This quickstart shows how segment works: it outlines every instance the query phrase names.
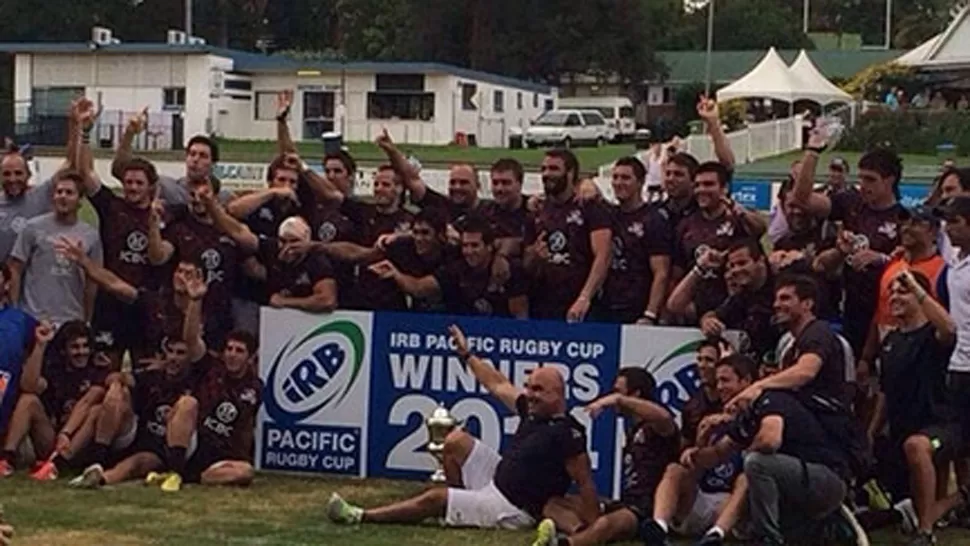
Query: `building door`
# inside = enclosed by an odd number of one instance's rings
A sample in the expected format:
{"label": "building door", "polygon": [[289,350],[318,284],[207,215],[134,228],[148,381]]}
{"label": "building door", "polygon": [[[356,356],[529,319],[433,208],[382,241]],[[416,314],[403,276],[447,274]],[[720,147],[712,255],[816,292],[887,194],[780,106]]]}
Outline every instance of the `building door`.
{"label": "building door", "polygon": [[307,140],[315,140],[320,138],[323,134],[334,130],[335,106],[335,93],[328,91],[303,91],[303,132],[302,139]]}

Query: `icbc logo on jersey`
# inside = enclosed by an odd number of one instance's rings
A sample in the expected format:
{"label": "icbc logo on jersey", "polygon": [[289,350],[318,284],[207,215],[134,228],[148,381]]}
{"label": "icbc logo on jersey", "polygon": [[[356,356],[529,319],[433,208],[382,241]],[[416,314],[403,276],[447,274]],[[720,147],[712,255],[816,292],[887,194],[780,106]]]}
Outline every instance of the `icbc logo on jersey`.
{"label": "icbc logo on jersey", "polygon": [[122,262],[137,265],[143,265],[148,263],[146,252],[148,244],[148,239],[146,234],[140,231],[131,231],[126,239],[126,249],[121,251],[119,257]]}

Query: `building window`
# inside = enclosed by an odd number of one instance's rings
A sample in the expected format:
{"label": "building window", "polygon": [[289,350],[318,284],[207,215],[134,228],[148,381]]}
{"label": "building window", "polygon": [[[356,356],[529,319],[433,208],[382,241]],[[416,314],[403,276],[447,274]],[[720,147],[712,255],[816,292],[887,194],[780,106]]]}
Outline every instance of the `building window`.
{"label": "building window", "polygon": [[434,117],[434,107],[435,97],[434,93],[408,93],[372,92],[368,95],[367,115],[368,119],[394,119],[431,121]]}
{"label": "building window", "polygon": [[260,120],[267,121],[276,119],[277,111],[277,91],[256,91],[256,98],[254,110],[254,120]]}
{"label": "building window", "polygon": [[505,108],[504,91],[498,90],[493,91],[493,111],[497,113],[503,113]]}
{"label": "building window", "polygon": [[539,97],[538,93],[534,93],[533,98],[533,108],[538,108],[539,106]]}
{"label": "building window", "polygon": [[400,91],[423,92],[425,89],[425,76],[422,74],[376,74],[375,79],[375,87],[377,91]]}
{"label": "building window", "polygon": [[252,88],[252,82],[248,80],[236,79],[225,79],[223,83],[225,89],[229,90],[233,90],[250,91]]}
{"label": "building window", "polygon": [[183,86],[178,88],[163,88],[163,105],[162,109],[167,111],[174,110],[183,110],[185,106],[185,89]]}
{"label": "building window", "polygon": [[32,97],[31,104],[32,114],[36,116],[65,116],[74,100],[85,95],[85,87],[48,87],[46,88],[34,88],[32,91]]}
{"label": "building window", "polygon": [[517,95],[517,109],[522,111],[523,107],[523,96],[522,92],[518,92]]}
{"label": "building window", "polygon": [[469,111],[475,111],[478,107],[474,100],[475,96],[477,93],[477,85],[470,83],[463,83],[461,86],[461,90],[462,110]]}

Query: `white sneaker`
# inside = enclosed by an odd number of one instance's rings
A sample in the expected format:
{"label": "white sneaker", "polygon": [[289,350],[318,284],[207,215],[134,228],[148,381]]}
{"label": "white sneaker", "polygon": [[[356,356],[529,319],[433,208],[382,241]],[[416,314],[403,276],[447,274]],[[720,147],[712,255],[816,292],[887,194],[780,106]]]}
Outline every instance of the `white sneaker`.
{"label": "white sneaker", "polygon": [[845,504],[841,504],[839,511],[840,515],[850,528],[855,536],[855,546],[870,546],[870,543],[866,533],[855,517],[851,509],[849,509]]}
{"label": "white sneaker", "polygon": [[71,480],[68,484],[70,487],[89,489],[98,489],[103,486],[104,472],[104,468],[99,464],[94,464],[85,469],[82,474]]}
{"label": "white sneaker", "polygon": [[902,515],[901,528],[902,532],[906,534],[914,534],[918,529],[918,517],[916,513],[911,499],[905,499],[902,501],[895,504],[893,508]]}

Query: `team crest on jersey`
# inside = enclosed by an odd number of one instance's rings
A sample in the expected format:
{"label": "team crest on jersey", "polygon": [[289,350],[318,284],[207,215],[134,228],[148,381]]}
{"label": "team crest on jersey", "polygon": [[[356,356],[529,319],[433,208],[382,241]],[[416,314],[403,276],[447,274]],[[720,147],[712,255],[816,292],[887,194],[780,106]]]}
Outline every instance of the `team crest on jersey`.
{"label": "team crest on jersey", "polygon": [[27,218],[21,216],[17,216],[12,219],[10,226],[13,232],[17,234],[20,234],[26,226],[27,222]]}
{"label": "team crest on jersey", "polygon": [[230,402],[223,402],[218,407],[216,411],[216,416],[222,423],[230,424],[235,421],[238,415],[238,411],[234,404]]}
{"label": "team crest on jersey", "polygon": [[628,232],[634,235],[639,238],[643,238],[645,231],[643,223],[639,222],[635,222],[627,228]]}
{"label": "team crest on jersey", "polygon": [[898,228],[897,224],[889,221],[887,221],[880,225],[877,231],[881,234],[885,235],[888,239],[895,239],[897,236]]}
{"label": "team crest on jersey", "polygon": [[483,298],[477,298],[474,303],[473,306],[477,313],[484,315],[491,315],[493,311],[492,305],[487,299]]}
{"label": "team crest on jersey", "polygon": [[395,233],[406,233],[410,232],[412,226],[410,222],[406,221],[401,221],[403,222],[398,223],[395,229]]}
{"label": "team crest on jersey", "polygon": [[715,235],[719,237],[734,237],[734,224],[730,221],[724,221],[717,229]]}
{"label": "team crest on jersey", "polygon": [[259,214],[260,219],[265,220],[269,222],[273,222],[275,218],[273,211],[267,207],[261,207]]}
{"label": "team crest on jersey", "polygon": [[206,269],[211,271],[219,268],[221,264],[221,254],[215,249],[209,248],[202,253],[201,258],[205,268]]}
{"label": "team crest on jersey", "polygon": [[226,244],[231,246],[235,246],[235,241],[230,237],[225,235],[221,235],[219,239],[219,243],[222,244]]}
{"label": "team crest on jersey", "polygon": [[305,272],[299,276],[295,282],[296,285],[302,286],[309,285],[310,283],[310,279],[307,273]]}
{"label": "team crest on jersey", "polygon": [[574,209],[567,215],[566,222],[568,224],[574,224],[580,226],[584,225],[584,219],[582,215],[582,211],[578,209]]}
{"label": "team crest on jersey", "polygon": [[245,389],[239,397],[240,401],[248,403],[251,405],[255,405],[257,401],[256,398],[256,391],[253,389]]}
{"label": "team crest on jersey", "polygon": [[639,428],[634,436],[633,441],[634,444],[642,444],[646,442],[646,435],[645,431],[643,427]]}
{"label": "team crest on jersey", "polygon": [[562,252],[566,248],[568,240],[565,234],[560,231],[555,231],[548,237],[548,246],[550,251],[556,253]]}

